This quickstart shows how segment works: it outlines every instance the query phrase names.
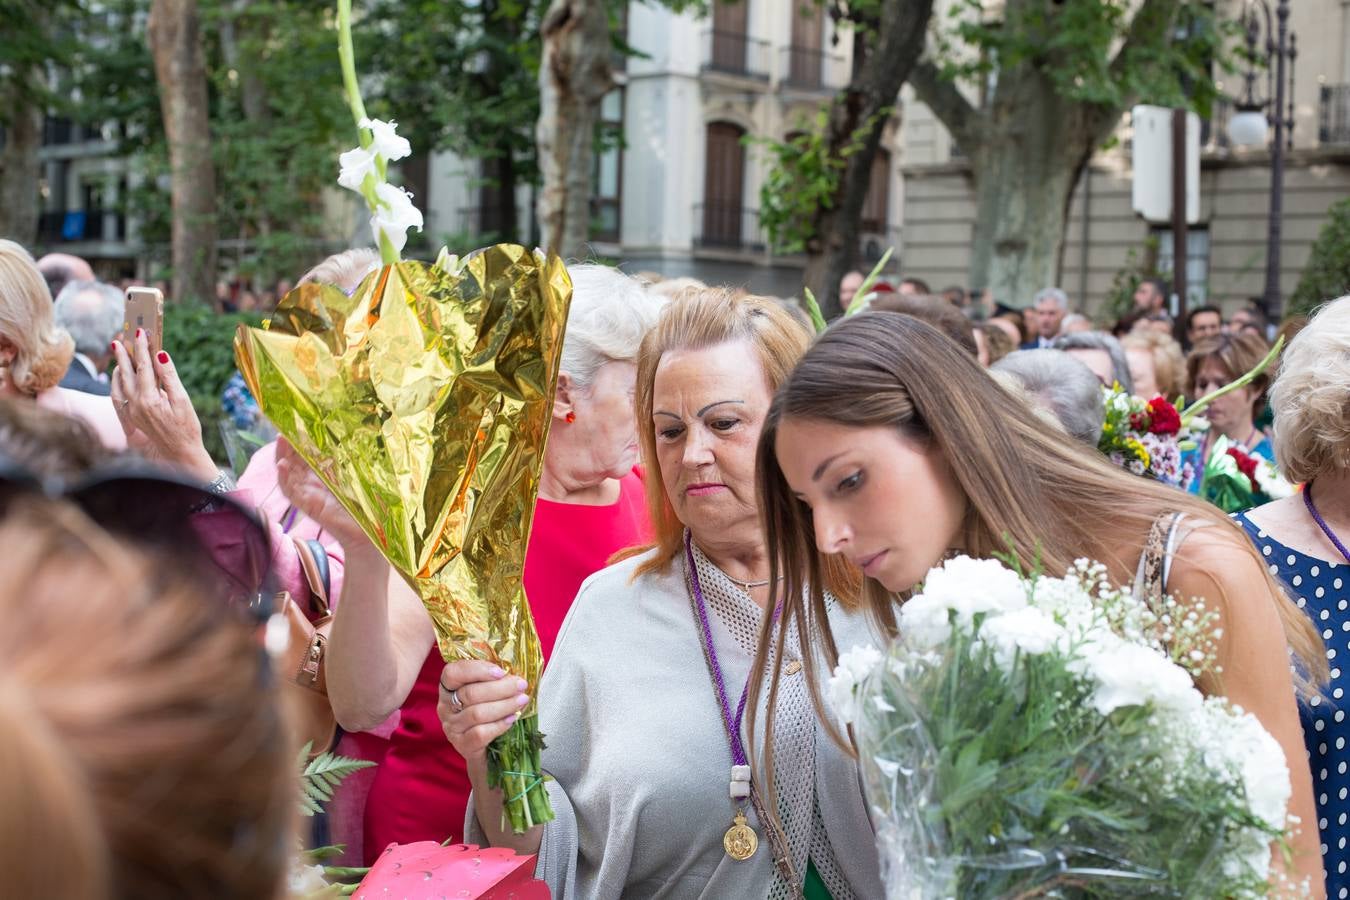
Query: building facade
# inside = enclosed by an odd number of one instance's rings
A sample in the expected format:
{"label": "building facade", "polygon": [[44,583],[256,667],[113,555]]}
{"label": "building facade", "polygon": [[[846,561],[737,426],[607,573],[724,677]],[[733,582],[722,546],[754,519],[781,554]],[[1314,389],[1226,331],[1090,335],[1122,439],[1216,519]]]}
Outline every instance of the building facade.
{"label": "building facade", "polygon": [[[1289,29],[1297,35],[1293,85],[1294,126],[1291,149],[1285,151],[1280,286],[1284,299],[1292,294],[1331,204],[1350,195],[1350,0],[1300,0],[1290,3]],[[1265,278],[1268,214],[1272,183],[1269,151],[1235,149],[1226,135],[1232,104],[1220,101],[1203,129],[1200,185],[1201,221],[1189,227],[1187,273],[1189,303],[1211,302],[1230,308],[1262,295]],[[1118,130],[1118,145],[1095,155],[1074,192],[1062,261],[1060,285],[1081,310],[1103,316],[1116,275],[1130,265],[1170,272],[1173,252],[1170,226],[1146,222],[1132,211],[1131,124],[1127,113]],[[904,270],[934,284],[968,284],[975,207],[969,167],[943,126],[907,85],[902,92],[903,118],[901,167],[904,197]],[[1230,75],[1220,89],[1229,98],[1241,94],[1242,78]],[[1219,3],[1224,15],[1240,17],[1244,4],[1229,0]],[[1032,298],[994,298],[1011,306],[1028,306]],[[1265,91],[1265,75],[1260,76],[1257,89]]]}
{"label": "building facade", "polygon": [[[768,160],[753,138],[783,138],[809,125],[833,94],[848,81],[851,70],[851,35],[837,35],[823,9],[784,0],[747,0],[737,4],[713,3],[708,17],[674,13],[658,4],[629,4],[626,41],[641,54],[620,62],[616,89],[604,101],[603,126],[624,137],[611,143],[599,159],[594,184],[592,252],[596,258],[621,261],[625,269],[741,285],[760,292],[789,296],[800,294],[805,258],[773,252],[759,219],[760,192]],[[438,239],[467,240],[490,229],[482,227],[491,192],[471,163],[444,152],[433,157],[430,174],[428,227]],[[895,160],[899,132],[894,122],[887,128],[866,206],[860,250],[864,260],[874,260],[899,241],[901,185]],[[517,195],[520,222],[533,221],[533,195],[524,188]]]}

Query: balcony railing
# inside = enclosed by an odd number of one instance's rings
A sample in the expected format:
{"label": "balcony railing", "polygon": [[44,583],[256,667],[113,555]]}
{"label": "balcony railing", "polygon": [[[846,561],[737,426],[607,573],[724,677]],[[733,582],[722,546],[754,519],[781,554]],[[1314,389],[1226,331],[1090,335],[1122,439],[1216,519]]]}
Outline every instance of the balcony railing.
{"label": "balcony railing", "polygon": [[46,243],[56,243],[86,241],[121,241],[126,235],[125,217],[122,213],[108,210],[96,209],[58,211],[42,213],[39,218],[39,241]]}
{"label": "balcony railing", "polygon": [[841,57],[816,48],[789,46],[782,48],[783,64],[783,82],[787,87],[805,90],[833,90],[842,86],[833,71],[833,67],[843,62]]}
{"label": "balcony railing", "polygon": [[1323,144],[1350,144],[1350,84],[1321,85],[1319,103],[1319,142]]}
{"label": "balcony railing", "polygon": [[760,228],[757,210],[745,207],[738,203],[713,202],[694,205],[694,245],[698,248],[752,251],[762,251],[766,245]]}
{"label": "balcony railing", "polygon": [[703,71],[723,73],[765,81],[769,79],[768,65],[770,46],[768,42],[751,38],[742,33],[710,30],[705,35]]}

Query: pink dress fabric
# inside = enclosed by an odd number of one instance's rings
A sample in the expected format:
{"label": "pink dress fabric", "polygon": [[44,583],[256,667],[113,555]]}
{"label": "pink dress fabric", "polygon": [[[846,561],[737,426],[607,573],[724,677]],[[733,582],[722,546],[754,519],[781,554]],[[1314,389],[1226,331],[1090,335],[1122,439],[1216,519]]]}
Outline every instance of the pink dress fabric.
{"label": "pink dress fabric", "polygon": [[[367,799],[364,864],[370,865],[391,841],[401,844],[425,840],[461,842],[470,786],[464,758],[448,743],[437,715],[438,680],[445,665],[438,650],[432,648],[402,709],[399,723]],[[641,474],[636,469],[621,480],[619,501],[609,506],[587,506],[538,500],[524,570],[525,586],[547,661],[562,622],[585,579],[606,565],[613,553],[650,541]]]}
{"label": "pink dress fabric", "polygon": [[[256,510],[269,526],[274,569],[280,589],[303,601],[311,594],[292,539],[316,540],[323,545],[329,558],[330,596],[335,607],[341,595],[344,571],[344,552],[340,543],[322,530],[314,521],[296,513],[287,531],[286,523],[292,519],[292,507],[279,488],[275,455],[276,443],[272,442],[256,450],[231,497]],[[368,732],[342,734],[335,750],[338,754],[377,763],[376,768],[358,771],[345,778],[328,807],[332,843],[345,845],[347,849],[334,865],[360,865],[366,800],[398,719],[397,711],[378,728]]]}
{"label": "pink dress fabric", "polygon": [[38,394],[35,399],[39,407],[73,418],[77,418],[89,425],[107,449],[119,452],[127,448],[126,436],[110,397],[94,395],[55,386]]}

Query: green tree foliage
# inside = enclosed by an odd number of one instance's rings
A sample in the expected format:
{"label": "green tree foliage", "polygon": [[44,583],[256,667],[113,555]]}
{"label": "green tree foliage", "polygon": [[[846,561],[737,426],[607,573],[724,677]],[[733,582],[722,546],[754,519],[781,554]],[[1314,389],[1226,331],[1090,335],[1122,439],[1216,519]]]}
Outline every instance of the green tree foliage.
{"label": "green tree foliage", "polygon": [[1335,203],[1328,211],[1327,219],[1312,250],[1297,287],[1289,302],[1289,313],[1294,314],[1309,314],[1321,304],[1350,293],[1350,198]]}
{"label": "green tree foliage", "polygon": [[163,345],[173,359],[176,370],[201,422],[205,446],[215,459],[223,461],[227,458],[220,428],[224,415],[221,404],[221,396],[227,382],[236,370],[233,348],[234,335],[238,324],[261,325],[261,316],[247,314],[221,315],[206,306],[198,304],[177,304],[166,307]]}
{"label": "green tree foliage", "polygon": [[1017,306],[1029,302],[1035,291],[1058,280],[1068,208],[1079,176],[1093,153],[1110,141],[1123,113],[1134,103],[1190,107],[1205,116],[1216,93],[1215,78],[1232,56],[1230,36],[1236,26],[1218,17],[1211,2],[1190,0],[1006,0],[994,19],[978,0],[958,0],[935,31],[928,56],[909,78],[919,97],[944,124],[971,163],[977,211],[972,247],[971,284],[991,289],[998,300]]}
{"label": "green tree foliage", "polygon": [[[279,277],[293,279],[333,248],[322,242],[328,228],[319,194],[336,180],[336,154],[352,131],[342,94],[329,5],[298,0],[201,0],[208,68],[210,114],[219,198],[217,213],[223,265],[245,278],[255,278],[264,285]],[[128,197],[128,210],[141,221],[141,239],[158,259],[168,243],[169,198],[159,179],[167,170],[167,155],[158,104],[148,86],[154,84],[152,64],[143,32],[148,0],[114,0],[88,36],[90,55],[82,73],[86,120],[119,122],[125,152],[133,156],[140,178]]]}

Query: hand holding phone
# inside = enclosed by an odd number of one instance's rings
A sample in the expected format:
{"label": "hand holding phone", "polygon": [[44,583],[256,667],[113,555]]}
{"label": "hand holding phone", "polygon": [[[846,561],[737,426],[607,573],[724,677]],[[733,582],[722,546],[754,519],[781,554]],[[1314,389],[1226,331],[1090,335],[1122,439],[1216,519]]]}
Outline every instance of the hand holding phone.
{"label": "hand holding phone", "polygon": [[123,340],[129,342],[133,339],[138,329],[146,331],[150,353],[152,357],[163,348],[163,293],[157,288],[132,286],[126,290],[126,303]]}

